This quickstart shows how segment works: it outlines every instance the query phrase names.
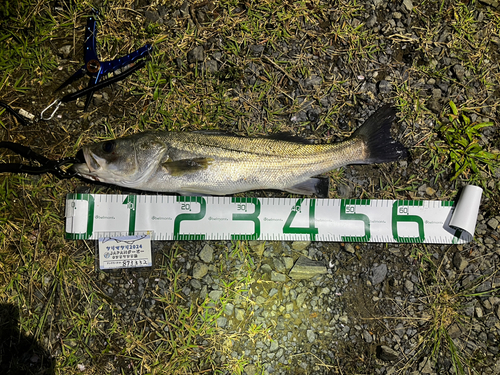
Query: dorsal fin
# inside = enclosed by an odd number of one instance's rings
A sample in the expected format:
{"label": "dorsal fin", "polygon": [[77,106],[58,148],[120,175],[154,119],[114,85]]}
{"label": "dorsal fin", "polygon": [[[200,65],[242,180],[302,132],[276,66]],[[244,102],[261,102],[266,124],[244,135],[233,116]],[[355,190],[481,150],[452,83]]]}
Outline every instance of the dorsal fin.
{"label": "dorsal fin", "polygon": [[193,133],[216,136],[227,136],[241,138],[266,138],[276,140],[302,144],[313,144],[316,142],[313,140],[307,139],[300,136],[295,135],[290,132],[283,132],[275,133],[263,136],[251,137],[247,137],[232,133],[224,132],[213,130],[199,130],[191,132]]}
{"label": "dorsal fin", "polygon": [[307,139],[299,136],[294,135],[290,132],[283,132],[279,133],[271,134],[265,137],[272,139],[289,142],[295,143],[306,144],[315,144],[314,140]]}

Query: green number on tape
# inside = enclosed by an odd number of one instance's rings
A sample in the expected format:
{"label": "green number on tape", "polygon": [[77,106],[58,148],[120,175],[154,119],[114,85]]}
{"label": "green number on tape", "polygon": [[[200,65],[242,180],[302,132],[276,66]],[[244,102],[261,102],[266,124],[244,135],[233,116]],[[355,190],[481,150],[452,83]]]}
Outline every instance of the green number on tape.
{"label": "green number on tape", "polygon": [[[409,215],[409,206],[422,206],[424,201],[396,201],[393,203],[392,214],[392,231],[394,239],[398,242],[409,243],[419,243],[424,241],[425,237],[423,220],[420,216],[416,215]],[[398,222],[415,222],[418,226],[418,236],[414,237],[400,237],[398,233]]]}
{"label": "green number on tape", "polygon": [[254,224],[254,233],[250,235],[236,234],[232,234],[231,237],[232,240],[257,240],[260,236],[260,221],[258,217],[260,214],[261,207],[260,202],[257,198],[246,198],[232,197],[232,203],[237,203],[237,210],[247,212],[249,203],[254,205],[254,213],[233,213],[232,219],[236,221],[252,221]]}
{"label": "green number on tape", "polygon": [[129,213],[129,225],[128,234],[131,235],[135,234],[136,212],[137,195],[128,195],[126,199],[123,202],[123,204],[126,204],[130,212]]}
{"label": "green number on tape", "polygon": [[301,205],[305,198],[300,198],[292,208],[291,212],[286,221],[283,228],[283,234],[310,234],[310,241],[315,241],[315,238],[318,233],[318,230],[315,226],[315,199],[309,199],[309,227],[303,228],[291,227],[292,222],[296,216],[297,212],[301,212]]}
{"label": "green number on tape", "polygon": [[177,198],[177,202],[183,202],[181,206],[181,210],[191,211],[191,203],[196,202],[200,204],[200,211],[197,213],[185,213],[177,215],[174,222],[174,240],[205,240],[205,234],[180,234],[180,225],[182,221],[194,221],[203,219],[206,213],[206,200],[202,197],[180,196]]}
{"label": "green number on tape", "polygon": [[355,212],[355,207],[361,205],[370,205],[370,200],[357,200],[343,199],[342,201],[341,199],[340,218],[342,220],[355,220],[364,222],[364,228],[365,236],[342,236],[342,241],[349,242],[368,242],[371,237],[370,227],[370,223],[369,219],[367,215]]}

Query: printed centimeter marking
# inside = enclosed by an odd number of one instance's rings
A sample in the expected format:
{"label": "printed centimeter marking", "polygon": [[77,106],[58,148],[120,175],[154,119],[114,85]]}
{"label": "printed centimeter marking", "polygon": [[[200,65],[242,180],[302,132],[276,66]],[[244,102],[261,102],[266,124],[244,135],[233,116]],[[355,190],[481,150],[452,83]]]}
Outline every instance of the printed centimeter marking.
{"label": "printed centimeter marking", "polygon": [[296,240],[352,242],[449,243],[467,243],[473,238],[469,234],[450,228],[448,224],[453,210],[453,202],[398,200],[279,198],[212,197],[129,195],[68,194],[67,198],[66,217],[66,239],[97,239],[102,232],[131,234],[143,231],[153,231],[155,239],[180,240],[227,239],[234,240]]}

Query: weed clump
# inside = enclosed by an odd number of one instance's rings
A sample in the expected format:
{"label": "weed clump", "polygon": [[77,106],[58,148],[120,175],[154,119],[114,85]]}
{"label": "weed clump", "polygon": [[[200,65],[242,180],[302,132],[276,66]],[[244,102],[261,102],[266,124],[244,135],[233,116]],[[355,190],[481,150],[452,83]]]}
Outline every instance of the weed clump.
{"label": "weed clump", "polygon": [[482,143],[480,130],[483,128],[493,126],[493,122],[472,122],[470,118],[463,111],[459,111],[453,101],[450,101],[449,106],[452,113],[448,115],[449,122],[441,124],[437,131],[440,138],[431,146],[437,153],[438,157],[433,159],[434,169],[438,168],[444,161],[453,168],[452,182],[461,176],[472,183],[481,183],[485,176],[490,176],[494,174],[500,160],[500,153],[488,150]]}

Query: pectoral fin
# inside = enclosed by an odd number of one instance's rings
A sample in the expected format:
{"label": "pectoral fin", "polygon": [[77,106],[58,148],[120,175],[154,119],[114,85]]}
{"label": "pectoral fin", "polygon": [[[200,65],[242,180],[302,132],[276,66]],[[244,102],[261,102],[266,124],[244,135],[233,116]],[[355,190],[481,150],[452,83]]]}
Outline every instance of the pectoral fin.
{"label": "pectoral fin", "polygon": [[170,175],[175,176],[179,176],[183,175],[187,173],[191,173],[208,168],[208,166],[215,160],[212,158],[196,158],[192,159],[185,159],[173,161],[166,161],[161,165],[167,170]]}

